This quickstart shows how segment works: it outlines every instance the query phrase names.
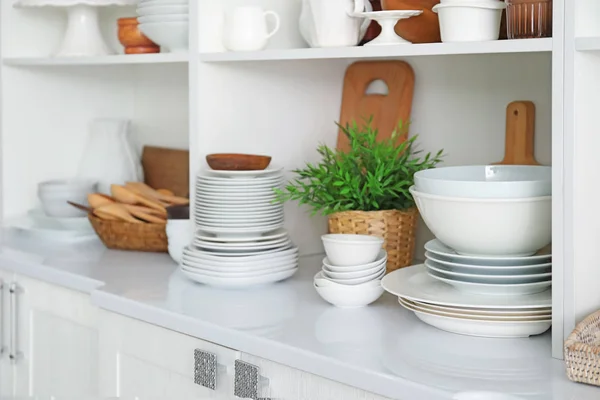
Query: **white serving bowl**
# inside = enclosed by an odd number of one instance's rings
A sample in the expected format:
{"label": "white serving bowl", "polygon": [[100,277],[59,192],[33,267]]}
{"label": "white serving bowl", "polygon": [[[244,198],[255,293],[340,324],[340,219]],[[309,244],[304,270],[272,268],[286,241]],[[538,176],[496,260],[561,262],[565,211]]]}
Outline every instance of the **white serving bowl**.
{"label": "white serving bowl", "polygon": [[416,190],[423,193],[444,196],[470,198],[517,198],[550,196],[552,192],[552,168],[544,166],[496,165],[480,165],[478,166],[463,166],[436,168],[417,172],[414,176]]}
{"label": "white serving bowl", "polygon": [[136,9],[138,16],[165,15],[176,14],[182,14],[189,15],[189,9],[188,5],[157,5],[145,6],[141,5],[137,10]]}
{"label": "white serving bowl", "polygon": [[551,216],[552,196],[517,199],[478,199],[451,197],[432,195],[416,191],[413,185],[410,190],[423,219],[436,238],[460,254],[484,256],[522,256],[531,255],[551,242]]}
{"label": "white serving bowl", "polygon": [[337,266],[332,264],[326,256],[322,262],[323,266],[327,268],[330,272],[350,272],[363,271],[378,266],[387,262],[387,253],[385,250],[381,249],[375,261],[371,262],[371,263],[354,266]]}
{"label": "white serving bowl", "polygon": [[174,22],[144,23],[139,24],[139,30],[154,42],[172,52],[188,52],[189,33],[189,25],[188,21],[178,21]]}
{"label": "white serving bowl", "polygon": [[385,270],[386,266],[385,264],[381,264],[366,270],[349,272],[350,271],[340,272],[335,272],[330,270],[324,265],[322,269],[324,277],[337,281],[343,282],[344,280],[371,277],[375,277],[381,274],[381,272]]}
{"label": "white serving bowl", "polygon": [[321,237],[322,239],[327,257],[332,265],[337,266],[357,266],[375,261],[379,254],[384,241],[383,239],[375,236],[365,235],[341,234],[326,234]]}
{"label": "white serving bowl", "polygon": [[140,24],[157,23],[171,22],[175,22],[188,21],[189,17],[188,14],[172,14],[170,15],[159,15],[141,16],[137,18]]}
{"label": "white serving bowl", "polygon": [[69,201],[87,206],[87,194],[96,192],[97,182],[86,180],[54,180],[42,182],[38,186],[38,196],[43,210],[46,215],[50,217],[66,218],[83,217],[85,213],[72,206],[67,203]]}
{"label": "white serving bowl", "polygon": [[432,10],[438,14],[439,18],[440,30],[442,42],[458,42],[487,41],[498,40],[499,35],[502,12],[506,5],[504,2],[496,1],[483,1],[477,2],[465,1],[447,2],[435,5]]}
{"label": "white serving bowl", "polygon": [[342,308],[351,308],[362,307],[372,303],[378,299],[383,294],[384,290],[380,284],[375,285],[370,283],[361,285],[348,286],[346,285],[333,285],[321,286],[317,283],[320,279],[320,271],[315,277],[314,287],[317,292],[324,300],[333,305]]}

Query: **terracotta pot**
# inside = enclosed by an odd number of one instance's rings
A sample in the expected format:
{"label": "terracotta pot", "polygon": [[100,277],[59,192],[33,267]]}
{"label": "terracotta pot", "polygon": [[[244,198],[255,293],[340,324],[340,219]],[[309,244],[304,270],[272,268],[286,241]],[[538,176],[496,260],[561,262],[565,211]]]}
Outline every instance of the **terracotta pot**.
{"label": "terracotta pot", "polygon": [[118,20],[118,37],[120,42],[125,48],[125,54],[132,54],[155,53],[160,52],[160,47],[144,35],[138,28],[138,22],[137,18],[122,18]]}
{"label": "terracotta pot", "polygon": [[398,35],[407,40],[413,43],[424,43],[441,42],[439,23],[437,14],[432,11],[433,6],[439,3],[439,0],[382,0],[382,6],[384,10],[423,10],[423,14],[417,17],[410,18],[405,20],[399,21],[395,29]]}

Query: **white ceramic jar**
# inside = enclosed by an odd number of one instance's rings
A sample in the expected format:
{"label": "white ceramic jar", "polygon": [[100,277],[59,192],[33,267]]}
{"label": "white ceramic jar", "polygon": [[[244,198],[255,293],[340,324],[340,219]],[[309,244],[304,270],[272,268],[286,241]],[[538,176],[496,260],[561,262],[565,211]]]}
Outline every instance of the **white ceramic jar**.
{"label": "white ceramic jar", "polygon": [[494,0],[478,1],[462,1],[440,3],[433,7],[433,11],[439,14],[440,29],[442,42],[460,42],[487,41],[498,40],[499,38],[502,10],[506,8],[506,3]]}

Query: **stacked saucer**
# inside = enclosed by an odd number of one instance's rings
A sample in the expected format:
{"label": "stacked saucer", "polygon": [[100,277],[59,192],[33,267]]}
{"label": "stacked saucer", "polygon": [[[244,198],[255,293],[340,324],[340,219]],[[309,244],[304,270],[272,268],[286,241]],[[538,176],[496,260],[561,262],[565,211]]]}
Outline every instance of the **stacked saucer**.
{"label": "stacked saucer", "polygon": [[194,216],[197,230],[193,242],[184,249],[181,264],[182,273],[194,281],[217,287],[240,288],[279,281],[289,278],[298,270],[298,248],[292,243],[284,227],[283,205],[274,202],[275,198],[274,189],[281,186],[283,182],[282,168],[272,168],[258,171],[231,171],[209,170],[203,172],[197,177]]}

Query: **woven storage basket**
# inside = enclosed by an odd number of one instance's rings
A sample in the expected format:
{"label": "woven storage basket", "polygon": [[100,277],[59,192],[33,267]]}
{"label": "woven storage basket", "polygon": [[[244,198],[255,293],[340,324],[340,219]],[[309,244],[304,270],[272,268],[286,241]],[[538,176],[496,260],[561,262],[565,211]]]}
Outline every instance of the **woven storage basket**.
{"label": "woven storage basket", "polygon": [[384,241],[383,248],[388,252],[387,273],[412,264],[414,253],[418,213],[416,207],[405,211],[391,210],[366,212],[362,211],[349,211],[330,214],[328,222],[330,233],[353,234],[364,234],[382,237]]}
{"label": "woven storage basket", "polygon": [[600,311],[597,311],[580,322],[569,336],[565,342],[564,349],[564,355],[568,378],[573,381],[600,386]]}
{"label": "woven storage basket", "polygon": [[89,213],[88,217],[97,234],[106,247],[112,249],[152,252],[168,252],[168,244],[165,225],[145,223],[139,224],[117,221],[109,221],[100,219]]}

